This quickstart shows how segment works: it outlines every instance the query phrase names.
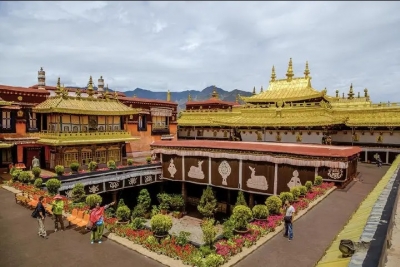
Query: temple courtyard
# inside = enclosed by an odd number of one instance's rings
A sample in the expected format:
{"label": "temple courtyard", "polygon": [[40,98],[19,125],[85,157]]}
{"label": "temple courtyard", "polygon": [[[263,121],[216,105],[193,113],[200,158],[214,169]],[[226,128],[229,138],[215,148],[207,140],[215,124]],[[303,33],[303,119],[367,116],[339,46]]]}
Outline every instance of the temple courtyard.
{"label": "temple courtyard", "polygon": [[[54,266],[58,265],[67,266],[106,266],[110,265],[121,266],[132,266],[132,264],[139,266],[163,266],[159,263],[140,254],[105,238],[103,244],[90,244],[88,234],[83,235],[71,228],[63,232],[53,232],[54,226],[53,222],[49,217],[46,221],[46,226],[49,236],[48,240],[37,237],[37,221],[30,216],[31,211],[15,203],[13,194],[5,190],[0,190],[0,207],[1,211],[0,220],[0,239],[3,244],[0,249],[1,266]],[[358,169],[360,173],[358,180],[351,183],[343,190],[336,190],[306,214],[294,223],[294,240],[290,242],[279,234],[273,238],[249,255],[238,262],[235,266],[274,266],[279,267],[292,265],[294,261],[298,267],[312,267],[323,255],[326,249],[346,223],[361,202],[374,187],[387,170],[387,166],[380,168],[370,164],[359,164]]]}

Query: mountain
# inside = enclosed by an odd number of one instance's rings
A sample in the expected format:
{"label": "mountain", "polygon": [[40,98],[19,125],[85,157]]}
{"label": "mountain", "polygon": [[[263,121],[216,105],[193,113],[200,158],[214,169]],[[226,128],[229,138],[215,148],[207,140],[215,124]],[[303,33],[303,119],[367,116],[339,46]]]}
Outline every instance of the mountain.
{"label": "mountain", "polygon": [[[171,92],[171,97],[172,101],[178,103],[178,110],[186,108],[184,107],[188,99],[189,93],[194,101],[206,100],[210,98],[214,88],[212,85],[200,91],[194,90],[188,90],[180,92]],[[166,92],[155,92],[148,90],[140,88],[136,88],[135,90],[129,91],[124,92],[126,96],[131,97],[135,96],[139,98],[143,98],[159,100],[166,100],[167,94]],[[216,87],[215,89],[219,95],[219,99],[227,101],[235,102],[237,94],[240,94],[242,96],[251,96],[252,93],[236,89],[229,91]]]}

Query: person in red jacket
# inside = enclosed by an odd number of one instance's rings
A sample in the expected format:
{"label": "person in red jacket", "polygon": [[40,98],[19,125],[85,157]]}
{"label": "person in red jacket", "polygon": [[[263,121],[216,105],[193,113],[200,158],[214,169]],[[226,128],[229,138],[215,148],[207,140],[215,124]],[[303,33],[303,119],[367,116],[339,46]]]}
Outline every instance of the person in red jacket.
{"label": "person in red jacket", "polygon": [[101,239],[103,234],[104,228],[104,213],[107,208],[116,203],[114,202],[111,203],[102,207],[101,208],[100,203],[97,203],[95,208],[93,208],[90,212],[89,227],[91,230],[91,244],[92,244],[97,241],[100,245],[102,243]]}

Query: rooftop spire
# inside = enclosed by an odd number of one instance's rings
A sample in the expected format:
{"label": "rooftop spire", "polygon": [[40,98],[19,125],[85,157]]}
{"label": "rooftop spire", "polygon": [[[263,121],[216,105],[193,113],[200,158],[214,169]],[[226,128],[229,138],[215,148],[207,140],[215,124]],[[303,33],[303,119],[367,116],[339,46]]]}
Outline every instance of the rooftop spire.
{"label": "rooftop spire", "polygon": [[286,77],[287,75],[287,81],[291,81],[294,75],[293,73],[292,58],[290,58],[290,59],[287,72]]}
{"label": "rooftop spire", "polygon": [[271,78],[271,82],[275,81],[276,77],[275,69],[273,65],[272,69]]}
{"label": "rooftop spire", "polygon": [[256,95],[256,91],[255,86],[254,86],[252,94],[255,95]]}
{"label": "rooftop spire", "polygon": [[104,92],[103,93],[103,98],[107,100],[108,99],[109,99],[108,84],[107,84]]}
{"label": "rooftop spire", "polygon": [[167,101],[171,101],[171,93],[168,89],[167,94]]}
{"label": "rooftop spire", "polygon": [[260,93],[263,93],[263,86],[261,86]]}
{"label": "rooftop spire", "polygon": [[89,97],[93,97],[94,92],[93,87],[93,83],[92,76],[90,76],[87,88],[87,93]]}
{"label": "rooftop spire", "polygon": [[212,98],[214,98],[218,99],[219,95],[218,97],[218,94],[216,90],[216,86],[214,85],[213,87]]}
{"label": "rooftop spire", "polygon": [[308,78],[310,73],[308,63],[308,61],[306,61],[305,71],[304,72],[305,78]]}
{"label": "rooftop spire", "polygon": [[353,87],[352,83],[351,83],[348,95],[348,99],[353,99],[354,97]]}
{"label": "rooftop spire", "polygon": [[58,77],[56,88],[55,92],[57,96],[60,95],[61,91],[61,86],[60,77]]}

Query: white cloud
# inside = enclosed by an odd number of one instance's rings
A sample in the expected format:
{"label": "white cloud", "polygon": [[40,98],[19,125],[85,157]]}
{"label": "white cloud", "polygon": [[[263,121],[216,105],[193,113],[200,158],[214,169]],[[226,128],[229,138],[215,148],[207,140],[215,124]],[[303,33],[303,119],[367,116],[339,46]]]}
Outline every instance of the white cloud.
{"label": "white cloud", "polygon": [[314,86],[318,91],[327,86],[329,94],[334,95],[336,89],[346,93],[352,82],[357,92],[367,87],[374,101],[400,101],[397,91],[400,78],[400,34],[399,2],[247,2],[0,2],[0,84],[28,86],[37,83],[37,70],[43,65],[47,75],[47,84],[53,84],[58,76],[67,84],[85,86],[91,74],[96,81],[101,74],[111,88],[123,91],[139,87],[154,90],[173,90],[200,89],[212,84],[228,90],[236,88],[249,91],[253,88],[267,87],[272,65],[276,66],[277,77],[284,78],[288,61],[292,56],[295,75],[303,75],[305,60],[309,61]]}

